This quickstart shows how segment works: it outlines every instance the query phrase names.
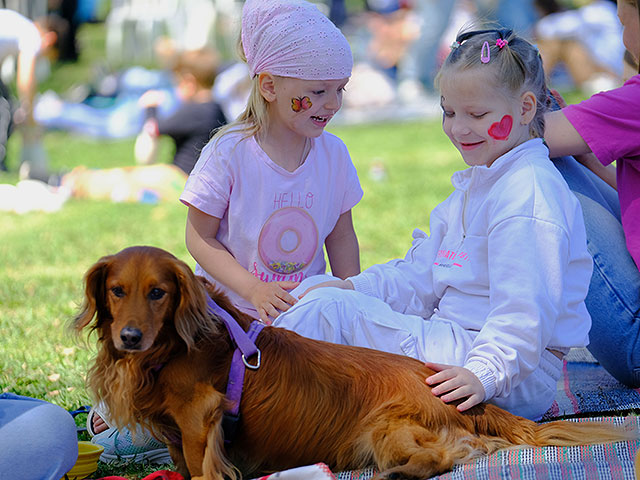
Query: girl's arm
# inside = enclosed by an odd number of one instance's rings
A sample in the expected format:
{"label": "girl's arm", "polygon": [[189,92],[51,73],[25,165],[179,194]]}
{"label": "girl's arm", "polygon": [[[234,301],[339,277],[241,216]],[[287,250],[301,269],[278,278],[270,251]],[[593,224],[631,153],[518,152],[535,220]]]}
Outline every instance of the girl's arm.
{"label": "girl's arm", "polygon": [[296,299],[286,291],[298,286],[298,282],[262,282],[240,265],[232,255],[216,238],[220,223],[220,219],[209,215],[190,205],[188,212],[186,231],[186,246],[192,256],[207,273],[254,305],[262,321],[266,323],[270,323],[269,317],[275,318],[280,313],[296,303]]}
{"label": "girl's arm", "polygon": [[359,247],[357,237],[353,226],[351,209],[340,216],[333,230],[326,238],[325,244],[332,274],[337,277],[344,279],[351,276],[357,275],[360,271]]}
{"label": "girl's arm", "polygon": [[566,117],[562,110],[556,110],[545,114],[545,132],[544,139],[550,151],[550,158],[567,155],[578,155],[592,152],[590,148]]}
{"label": "girl's arm", "polygon": [[18,96],[21,103],[21,107],[24,111],[26,125],[34,125],[35,121],[33,115],[34,100],[37,89],[37,83],[35,70],[37,58],[35,54],[27,53],[22,53],[18,55],[16,82]]}
{"label": "girl's arm", "polygon": [[615,167],[611,165],[605,166],[592,154],[588,145],[569,121],[561,110],[556,110],[545,115],[545,135],[544,139],[550,151],[550,158],[568,155],[573,155],[580,162],[615,189],[617,187]]}

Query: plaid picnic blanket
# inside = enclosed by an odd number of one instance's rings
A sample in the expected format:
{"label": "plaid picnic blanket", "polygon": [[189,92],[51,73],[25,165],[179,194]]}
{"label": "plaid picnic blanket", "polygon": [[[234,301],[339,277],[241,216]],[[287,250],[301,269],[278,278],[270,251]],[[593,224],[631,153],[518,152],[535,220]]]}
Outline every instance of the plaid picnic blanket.
{"label": "plaid picnic blanket", "polygon": [[[430,480],[559,480],[572,479],[595,480],[635,480],[634,459],[640,447],[640,440],[635,441],[570,447],[543,447],[502,450],[490,455],[482,457],[473,462],[456,466],[451,472],[433,478]],[[338,480],[369,480],[375,475],[375,469],[370,469],[342,472],[336,475]],[[581,421],[601,420],[621,425],[626,419],[622,417],[599,417]],[[640,428],[640,417],[628,417],[634,425]]]}
{"label": "plaid picnic blanket", "polygon": [[581,416],[606,415],[622,415],[634,409],[640,409],[640,389],[631,389],[621,384],[614,378],[584,349],[570,351],[564,362],[563,375],[558,383],[555,401],[549,410],[541,419],[545,421],[560,418],[569,418]]}

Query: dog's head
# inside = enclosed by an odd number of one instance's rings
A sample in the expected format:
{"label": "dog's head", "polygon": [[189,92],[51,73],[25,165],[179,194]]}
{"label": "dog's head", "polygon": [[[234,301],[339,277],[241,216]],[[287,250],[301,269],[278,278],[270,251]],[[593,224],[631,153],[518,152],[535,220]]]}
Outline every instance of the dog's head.
{"label": "dog's head", "polygon": [[188,265],[162,249],[151,247],[130,247],[114,255],[103,257],[90,268],[85,276],[85,299],[81,310],[74,320],[74,328],[79,331],[88,326],[99,331],[100,342],[111,342],[116,350],[134,352],[146,351],[151,348],[163,328],[177,334],[189,348],[193,346],[197,332],[205,329],[208,322],[206,312],[206,293],[202,284],[195,276]]}

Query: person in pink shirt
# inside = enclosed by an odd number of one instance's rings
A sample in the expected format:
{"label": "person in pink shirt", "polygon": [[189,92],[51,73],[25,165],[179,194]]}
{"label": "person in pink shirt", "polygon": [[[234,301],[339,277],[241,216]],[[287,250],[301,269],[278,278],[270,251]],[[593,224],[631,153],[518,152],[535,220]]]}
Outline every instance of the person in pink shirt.
{"label": "person in pink shirt", "polygon": [[[545,140],[552,156],[575,155],[591,172],[561,159],[556,164],[581,203],[587,231],[588,247],[594,261],[594,270],[586,303],[593,320],[589,349],[605,368],[622,383],[635,388],[640,387],[640,73],[630,78],[619,88],[599,93],[576,105],[570,105],[546,115]],[[640,9],[637,0],[618,0],[618,16],[623,26],[623,42],[637,64],[640,57]]]}
{"label": "person in pink shirt", "polygon": [[252,80],[252,91],[246,108],[237,121],[220,130],[205,147],[187,181],[181,200],[189,207],[186,230],[186,247],[197,262],[196,271],[224,290],[239,309],[267,323],[297,302],[289,291],[307,276],[325,273],[325,248],[333,275],[342,279],[360,272],[358,241],[353,227],[351,211],[363,195],[355,169],[343,141],[323,130],[341,106],[343,93],[352,71],[353,61],[349,44],[338,28],[312,4],[302,0],[248,0],[243,7],[241,46]]}

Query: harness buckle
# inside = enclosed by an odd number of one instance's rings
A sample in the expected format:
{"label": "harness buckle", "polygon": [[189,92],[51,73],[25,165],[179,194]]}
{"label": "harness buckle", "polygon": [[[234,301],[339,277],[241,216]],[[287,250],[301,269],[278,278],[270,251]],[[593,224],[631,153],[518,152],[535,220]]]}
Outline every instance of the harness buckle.
{"label": "harness buckle", "polygon": [[255,365],[250,364],[243,353],[241,357],[243,362],[246,367],[252,370],[258,370],[261,364],[261,352],[259,349],[255,349],[257,350],[257,357]]}

